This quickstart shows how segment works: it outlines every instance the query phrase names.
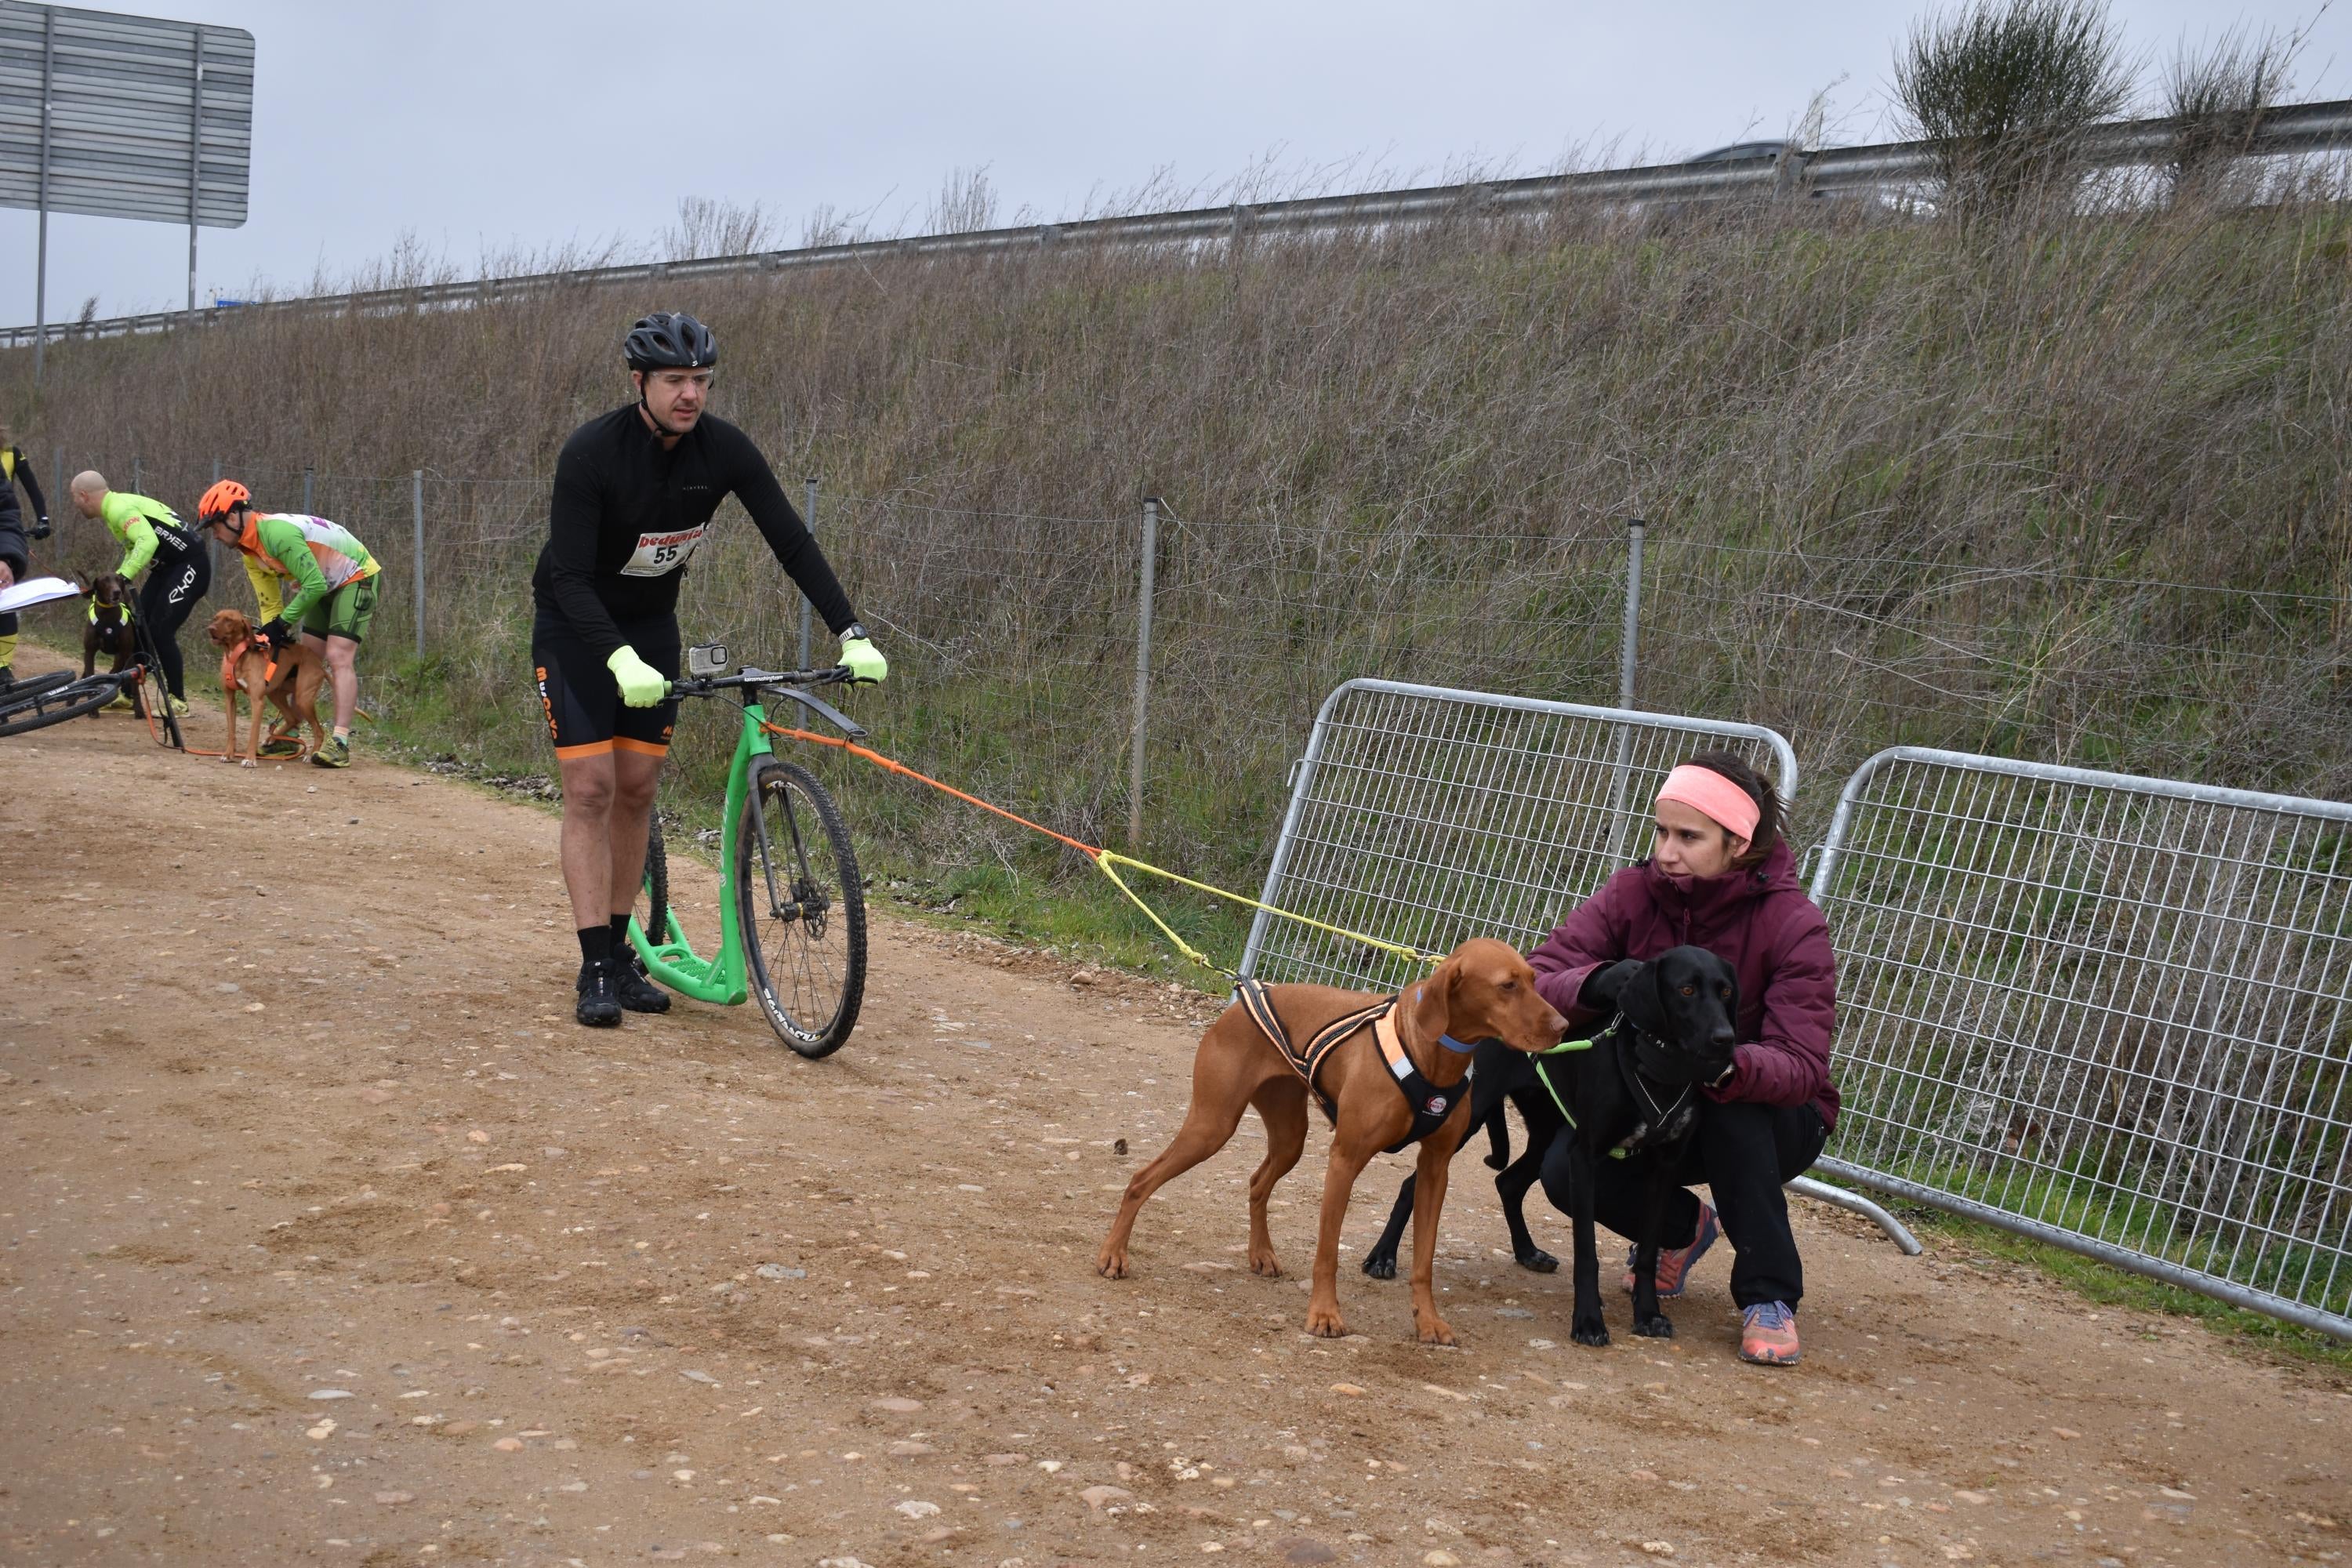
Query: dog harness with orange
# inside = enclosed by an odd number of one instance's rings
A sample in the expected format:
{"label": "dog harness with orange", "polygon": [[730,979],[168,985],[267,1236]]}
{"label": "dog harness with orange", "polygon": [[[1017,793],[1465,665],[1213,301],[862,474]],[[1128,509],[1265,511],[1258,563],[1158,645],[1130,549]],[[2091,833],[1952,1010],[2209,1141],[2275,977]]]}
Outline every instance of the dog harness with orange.
{"label": "dog harness with orange", "polygon": [[[236,678],[236,668],[244,654],[258,640],[267,645],[266,639],[249,637],[240,641],[224,654],[221,668],[221,680],[225,689],[236,689],[238,684]],[[274,681],[278,668],[273,652],[268,661],[265,675],[265,685]]]}
{"label": "dog harness with orange", "polygon": [[[1454,1085],[1440,1087],[1424,1078],[1402,1047],[1393,1015],[1401,997],[1390,997],[1342,1016],[1318,1031],[1302,1048],[1295,1046],[1273,1003],[1269,986],[1253,978],[1242,978],[1236,984],[1235,997],[1305,1083],[1329,1122],[1336,1124],[1337,1104],[1321,1091],[1317,1080],[1320,1067],[1339,1046],[1370,1026],[1395,1083],[1405,1099],[1414,1119],[1406,1136],[1383,1152],[1395,1153],[1421,1142],[1438,1131],[1472,1090],[1471,1074]],[[1448,1048],[1462,1048],[1448,1040]]]}

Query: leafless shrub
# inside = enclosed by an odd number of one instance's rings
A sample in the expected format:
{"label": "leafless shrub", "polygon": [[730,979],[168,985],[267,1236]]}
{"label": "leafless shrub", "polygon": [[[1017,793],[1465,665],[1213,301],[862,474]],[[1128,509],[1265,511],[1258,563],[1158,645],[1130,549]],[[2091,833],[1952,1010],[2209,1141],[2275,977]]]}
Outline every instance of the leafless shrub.
{"label": "leafless shrub", "polygon": [[987,165],[970,168],[950,169],[926,216],[924,232],[935,234],[974,233],[997,226],[997,197],[988,177]]}
{"label": "leafless shrub", "polygon": [[2164,109],[2177,121],[2177,143],[2170,171],[2176,199],[2214,196],[2234,165],[2243,157],[2265,114],[2292,89],[2294,62],[2309,37],[2309,26],[2284,34],[2267,30],[2258,35],[2241,23],[2208,45],[2193,49],[2184,38],[2164,77]]}
{"label": "leafless shrub", "polygon": [[773,248],[777,238],[775,223],[757,201],[747,205],[702,196],[681,197],[676,221],[662,232],[656,246],[662,259],[673,261],[749,254]]}

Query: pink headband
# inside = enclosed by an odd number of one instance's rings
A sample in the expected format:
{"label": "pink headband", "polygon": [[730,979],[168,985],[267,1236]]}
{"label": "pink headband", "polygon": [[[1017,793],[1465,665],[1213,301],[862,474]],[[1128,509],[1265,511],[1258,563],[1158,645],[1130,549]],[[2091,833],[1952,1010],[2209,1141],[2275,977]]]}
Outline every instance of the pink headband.
{"label": "pink headband", "polygon": [[1674,768],[1655,797],[1658,802],[1675,801],[1698,811],[1737,837],[1752,841],[1761,816],[1758,803],[1739,784],[1706,767],[1686,764]]}

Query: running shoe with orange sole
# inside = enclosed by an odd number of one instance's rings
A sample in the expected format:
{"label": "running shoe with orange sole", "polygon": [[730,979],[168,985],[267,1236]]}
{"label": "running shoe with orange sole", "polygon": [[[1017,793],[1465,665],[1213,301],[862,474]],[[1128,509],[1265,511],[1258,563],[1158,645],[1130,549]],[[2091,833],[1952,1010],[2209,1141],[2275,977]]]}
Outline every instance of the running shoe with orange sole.
{"label": "running shoe with orange sole", "polygon": [[1743,1310],[1743,1331],[1739,1354],[1743,1361],[1762,1365],[1793,1366],[1799,1363],[1801,1352],[1794,1310],[1779,1300],[1752,1305]]}
{"label": "running shoe with orange sole", "polygon": [[[1712,1206],[1702,1201],[1695,1237],[1687,1246],[1660,1250],[1656,1277],[1657,1292],[1662,1299],[1680,1298],[1685,1291],[1691,1268],[1719,1235],[1717,1215]],[[1633,1266],[1638,1248],[1629,1247],[1627,1266],[1622,1283],[1627,1293],[1633,1291],[1635,1283]]]}

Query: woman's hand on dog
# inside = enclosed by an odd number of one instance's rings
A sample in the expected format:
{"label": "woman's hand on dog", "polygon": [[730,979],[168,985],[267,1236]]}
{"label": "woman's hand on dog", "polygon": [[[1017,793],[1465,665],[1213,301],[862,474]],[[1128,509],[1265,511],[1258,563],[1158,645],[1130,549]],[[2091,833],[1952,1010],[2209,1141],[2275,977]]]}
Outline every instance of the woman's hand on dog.
{"label": "woman's hand on dog", "polygon": [[1580,1005],[1596,1011],[1610,1011],[1618,1008],[1621,994],[1628,983],[1646,971],[1648,964],[1643,961],[1625,959],[1596,968],[1587,978],[1580,989],[1578,999]]}

